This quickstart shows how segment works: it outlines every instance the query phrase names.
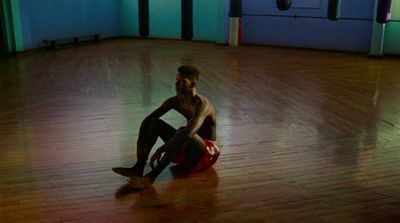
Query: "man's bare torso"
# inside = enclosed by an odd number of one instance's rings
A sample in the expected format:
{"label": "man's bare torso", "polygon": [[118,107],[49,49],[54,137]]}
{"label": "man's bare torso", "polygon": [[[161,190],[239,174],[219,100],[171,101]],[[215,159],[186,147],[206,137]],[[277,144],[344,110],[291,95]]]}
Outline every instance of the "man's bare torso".
{"label": "man's bare torso", "polygon": [[197,115],[205,116],[204,120],[200,128],[197,133],[201,138],[216,141],[216,116],[215,111],[212,105],[207,98],[201,95],[197,94],[192,98],[186,98],[182,95],[176,96],[172,98],[173,103],[172,104],[173,109],[180,113],[186,118],[188,122]]}

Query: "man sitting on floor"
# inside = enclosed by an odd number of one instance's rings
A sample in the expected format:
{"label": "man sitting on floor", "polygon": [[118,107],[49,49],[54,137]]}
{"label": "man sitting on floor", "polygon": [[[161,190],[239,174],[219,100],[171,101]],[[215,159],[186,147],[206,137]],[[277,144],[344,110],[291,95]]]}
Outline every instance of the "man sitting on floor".
{"label": "man sitting on floor", "polygon": [[[139,135],[137,143],[137,162],[132,168],[115,167],[113,171],[124,176],[129,177],[129,182],[132,187],[140,189],[152,185],[155,180],[159,175],[168,165],[171,162],[179,164],[183,166],[191,173],[197,172],[208,168],[215,163],[220,153],[219,147],[215,145],[216,137],[216,115],[213,107],[207,98],[197,93],[196,87],[199,77],[199,72],[196,67],[189,65],[184,65],[179,67],[175,85],[176,95],[166,100],[163,104],[144,119],[140,127]],[[187,125],[177,130],[159,118],[172,109],[176,110],[187,119]],[[150,160],[150,165],[152,169],[147,175],[143,176],[145,166],[152,148],[157,140],[159,136],[165,143],[155,151]]]}

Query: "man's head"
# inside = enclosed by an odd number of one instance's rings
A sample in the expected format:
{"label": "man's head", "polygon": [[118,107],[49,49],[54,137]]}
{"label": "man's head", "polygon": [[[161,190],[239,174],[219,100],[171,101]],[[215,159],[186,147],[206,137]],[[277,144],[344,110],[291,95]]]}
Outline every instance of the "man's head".
{"label": "man's head", "polygon": [[197,84],[199,77],[199,71],[195,66],[189,65],[183,65],[178,68],[178,73],[176,77],[176,82],[175,86],[177,94],[184,94],[193,90]]}

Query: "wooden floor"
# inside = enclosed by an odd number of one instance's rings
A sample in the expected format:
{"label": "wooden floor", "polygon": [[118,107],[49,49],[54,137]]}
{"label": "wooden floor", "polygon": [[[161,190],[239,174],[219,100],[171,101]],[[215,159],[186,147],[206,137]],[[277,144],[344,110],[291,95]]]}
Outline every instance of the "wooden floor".
{"label": "wooden floor", "polygon": [[[370,58],[366,55],[298,49],[251,46],[232,48],[205,43],[159,40],[120,39],[104,41],[100,43],[55,51],[34,51],[0,61],[0,223],[29,222],[97,222],[133,222],[280,222],[295,223],[354,222],[400,222],[400,59],[387,57],[383,59]],[[110,171],[113,166],[131,166],[135,160],[135,147],[140,121],[167,97],[174,95],[174,83],[177,67],[184,62],[199,66],[202,74],[198,90],[215,104],[218,117],[218,142],[223,152],[213,169],[189,176],[183,176],[170,169],[165,170],[153,187],[140,192],[131,190],[127,185],[126,179]],[[164,116],[165,120],[178,127],[186,122],[176,112]]]}

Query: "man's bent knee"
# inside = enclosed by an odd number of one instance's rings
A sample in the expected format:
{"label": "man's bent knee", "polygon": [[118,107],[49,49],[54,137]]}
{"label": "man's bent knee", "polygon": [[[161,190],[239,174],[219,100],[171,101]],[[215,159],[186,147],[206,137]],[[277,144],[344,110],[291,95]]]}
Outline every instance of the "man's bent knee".
{"label": "man's bent knee", "polygon": [[141,126],[147,129],[157,129],[160,125],[162,121],[158,118],[151,118],[153,119],[144,120],[141,125],[143,125]]}

